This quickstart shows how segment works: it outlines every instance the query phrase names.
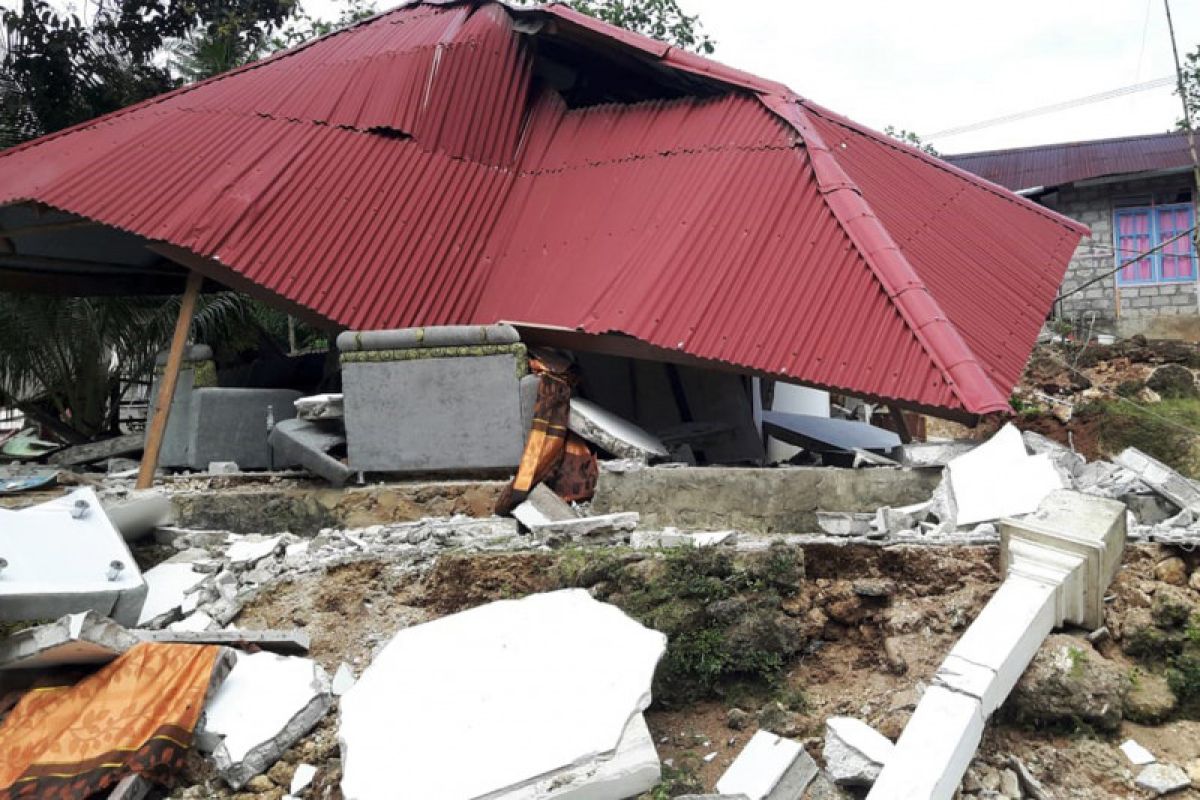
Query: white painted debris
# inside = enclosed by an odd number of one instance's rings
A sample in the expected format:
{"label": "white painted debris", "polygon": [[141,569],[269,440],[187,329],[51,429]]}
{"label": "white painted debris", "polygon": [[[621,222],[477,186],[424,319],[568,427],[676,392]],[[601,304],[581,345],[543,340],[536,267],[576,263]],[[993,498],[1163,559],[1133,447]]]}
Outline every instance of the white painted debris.
{"label": "white painted debris", "polygon": [[670,453],[661,440],[637,426],[615,415],[592,402],[581,398],[572,398],[568,427],[574,433],[618,458],[646,460],[665,457]]}
{"label": "white painted debris", "polygon": [[826,727],[823,753],[827,771],[835,783],[846,785],[872,785],[895,750],[895,745],[884,736],[862,721],[848,717],[833,717],[826,720]]}
{"label": "white painted debris", "polygon": [[340,419],[344,417],[344,394],[321,394],[319,395],[300,398],[294,401],[297,419],[304,420]]}
{"label": "white painted debris", "polygon": [[957,508],[957,525],[966,526],[1035,511],[1043,499],[1053,491],[1065,487],[1062,478],[1048,454],[1029,456],[1020,432],[1010,424],[1006,424],[989,441],[949,462],[948,467],[952,489]]}
{"label": "white painted debris", "polygon": [[263,539],[237,538],[229,547],[226,552],[226,557],[233,566],[248,566],[274,553],[283,539],[281,535]]}
{"label": "white painted debris", "polygon": [[716,784],[716,791],[723,796],[741,794],[752,800],[766,800],[803,751],[802,745],[760,729],[752,738]]}
{"label": "white painted debris", "polygon": [[318,768],[312,765],[303,763],[297,766],[290,783],[289,792],[292,795],[298,795],[304,791],[312,782],[318,772]]}
{"label": "white painted debris", "polygon": [[737,532],[727,530],[725,531],[718,531],[698,532],[690,535],[692,545],[697,548],[712,547],[727,544],[735,544],[738,537]]}
{"label": "white painted debris", "polygon": [[99,665],[108,663],[138,643],[138,639],[113,621],[90,611],[62,617],[54,622],[22,630],[0,641],[0,671],[18,669],[44,669],[54,667],[76,665]]}
{"label": "white painted debris", "polygon": [[[395,797],[401,780],[403,796],[455,800],[503,796],[546,779],[564,778],[591,764],[602,774],[602,761],[613,759],[632,720],[649,706],[652,674],[665,649],[665,635],[639,625],[615,607],[595,600],[585,590],[567,590],[493,603],[398,632],[341,700],[340,739],[344,771],[341,788],[347,800],[372,800]],[[651,789],[658,780],[658,756],[636,770],[638,786],[626,785],[622,794],[571,794],[574,799],[615,800]],[[643,755],[653,748],[635,747]]]}
{"label": "white painted debris", "polygon": [[538,483],[525,500],[513,509],[512,515],[527,528],[532,529],[536,526],[577,519],[579,515],[574,511],[570,505],[543,483]]}
{"label": "white painted debris", "polygon": [[350,666],[343,661],[336,671],[332,683],[332,693],[336,696],[342,696],[354,686],[356,679]]}
{"label": "white painted debris", "polygon": [[1135,766],[1143,766],[1157,762],[1156,757],[1147,749],[1133,739],[1129,739],[1120,745],[1120,749],[1129,761]]}
{"label": "white painted debris", "polygon": [[1191,785],[1191,781],[1186,771],[1175,765],[1156,763],[1145,767],[1138,775],[1135,781],[1137,787],[1151,791],[1156,796],[1160,796],[1184,789]]}
{"label": "white painted debris", "polygon": [[137,622],[137,626],[157,625],[167,621],[171,616],[179,612],[187,595],[202,584],[210,577],[206,574],[196,571],[191,563],[163,563],[145,572],[145,580],[149,590]]}
{"label": "white painted debris", "polygon": [[251,778],[269,769],[287,749],[315,726],[332,705],[328,675],[311,659],[281,656],[266,652],[239,654],[233,670],[206,707],[205,733],[222,737],[213,754],[213,760],[221,776],[235,789],[239,789]]}
{"label": "white painted debris", "polygon": [[1135,448],[1129,447],[1114,459],[1115,463],[1135,474],[1140,480],[1171,501],[1181,509],[1187,509],[1200,514],[1200,489],[1173,469]]}
{"label": "white painted debris", "polygon": [[48,502],[3,515],[3,535],[0,539],[0,621],[44,620],[92,610],[128,627],[136,624],[146,592],[146,583],[122,536],[110,522],[93,490],[85,488]]}
{"label": "white painted debris", "polygon": [[168,625],[168,630],[176,632],[201,632],[210,630],[218,626],[215,620],[209,615],[203,611],[197,611],[180,621]]}

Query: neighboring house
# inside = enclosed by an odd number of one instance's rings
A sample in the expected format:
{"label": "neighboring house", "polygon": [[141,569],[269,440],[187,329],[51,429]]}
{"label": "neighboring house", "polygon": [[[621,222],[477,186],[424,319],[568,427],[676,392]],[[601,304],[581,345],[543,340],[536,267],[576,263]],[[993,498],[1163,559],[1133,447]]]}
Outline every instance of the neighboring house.
{"label": "neighboring house", "polygon": [[[1062,290],[1068,293],[1194,227],[1196,218],[1196,183],[1186,134],[1169,133],[945,156],[950,163],[1014,191],[1091,227],[1092,235],[1082,240],[1066,274]],[[1057,313],[1078,325],[1122,333],[1195,338],[1200,334],[1200,300],[1197,258],[1193,237],[1188,235],[1061,300]]]}

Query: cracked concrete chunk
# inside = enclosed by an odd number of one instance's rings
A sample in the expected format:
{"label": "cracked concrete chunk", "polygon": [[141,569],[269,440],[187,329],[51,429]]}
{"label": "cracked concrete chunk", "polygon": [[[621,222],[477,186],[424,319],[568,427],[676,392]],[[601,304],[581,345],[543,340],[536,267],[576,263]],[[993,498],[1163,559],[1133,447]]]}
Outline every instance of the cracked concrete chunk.
{"label": "cracked concrete chunk", "polygon": [[253,777],[268,770],[285,751],[315,726],[332,705],[328,675],[311,659],[260,653],[239,655],[233,670],[206,707],[205,732],[221,737],[213,752],[213,759],[219,773],[233,789],[239,789]]}
{"label": "cracked concrete chunk", "polygon": [[826,722],[826,732],[823,754],[829,774],[836,783],[844,785],[869,785],[874,783],[896,747],[892,742],[862,721],[847,717],[831,717]]}
{"label": "cracked concrete chunk", "polygon": [[1184,789],[1192,785],[1189,776],[1182,768],[1174,765],[1156,763],[1145,767],[1137,776],[1135,783],[1138,787],[1150,791],[1156,796],[1160,796]]}
{"label": "cracked concrete chunk", "polygon": [[148,588],[148,592],[137,621],[138,627],[163,625],[180,611],[188,594],[205,582],[209,576],[205,573],[196,571],[191,563],[163,563],[147,571],[144,577]]}
{"label": "cracked concrete chunk", "polygon": [[339,430],[330,430],[324,427],[330,423],[321,423],[300,419],[280,421],[272,430],[268,437],[268,443],[279,463],[298,463],[309,471],[325,479],[335,486],[342,486],[353,476],[353,471],[336,454],[345,452],[346,440],[345,434]]}
{"label": "cracked concrete chunk", "polygon": [[41,669],[72,665],[100,665],[110,662],[140,641],[119,624],[91,611],[65,616],[54,622],[22,630],[0,641],[0,670],[27,669]]}
{"label": "cracked concrete chunk", "polygon": [[237,537],[226,551],[226,556],[233,567],[249,566],[275,552],[282,540],[283,536],[275,536],[262,539],[258,539],[247,537]]}
{"label": "cracked concrete chunk", "polygon": [[[751,800],[767,800],[774,797],[773,792],[784,780],[798,760],[806,755],[798,742],[782,738],[761,729],[751,739],[716,784],[716,791],[725,795],[743,794]],[[815,766],[807,781],[816,776]]]}
{"label": "cracked concrete chunk", "polygon": [[[456,800],[503,796],[558,797],[554,795],[516,793],[554,776],[565,778],[594,767],[596,775],[605,775],[603,761],[615,762],[632,720],[649,706],[651,678],[667,643],[664,635],[641,626],[615,607],[598,601],[583,590],[564,590],[486,605],[399,631],[342,699],[339,734],[343,763],[342,791],[347,800],[374,800],[399,796]],[[626,782],[618,793],[585,793],[586,782],[571,797],[615,800],[651,789],[658,780],[657,758],[652,769],[638,769],[640,787]]]}
{"label": "cracked concrete chunk", "polygon": [[1062,479],[1049,454],[1029,456],[1020,432],[1008,423],[987,442],[949,462],[947,466],[957,510],[957,525],[967,526],[1036,511],[1043,500],[1053,491],[1065,487]]}
{"label": "cracked concrete chunk", "polygon": [[530,525],[531,534],[537,538],[541,543],[553,546],[571,542],[583,542],[594,543],[607,541],[614,542],[625,542],[640,523],[640,514],[636,512],[625,512],[596,516],[580,517],[569,520]]}
{"label": "cracked concrete chunk", "polygon": [[1172,468],[1153,458],[1134,447],[1129,447],[1114,459],[1115,463],[1133,473],[1143,482],[1182,509],[1200,513],[1200,489]]}
{"label": "cracked concrete chunk", "polygon": [[575,520],[579,517],[567,502],[562,499],[552,490],[543,483],[539,483],[529,494],[526,500],[513,508],[512,515],[527,528],[532,529],[536,526]]}
{"label": "cracked concrete chunk", "polygon": [[590,401],[580,398],[572,398],[568,427],[574,433],[620,459],[635,459],[646,461],[656,457],[665,458],[669,452],[661,440],[644,430]]}

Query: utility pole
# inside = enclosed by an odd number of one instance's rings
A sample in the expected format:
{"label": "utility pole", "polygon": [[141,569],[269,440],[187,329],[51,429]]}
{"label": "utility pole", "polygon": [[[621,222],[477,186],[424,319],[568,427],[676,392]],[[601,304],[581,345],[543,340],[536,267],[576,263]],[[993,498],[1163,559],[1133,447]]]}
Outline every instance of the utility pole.
{"label": "utility pole", "polygon": [[[1164,0],[1164,4],[1174,59],[1177,79],[1177,89],[1183,107],[1185,131],[1187,131],[1190,154],[1193,163],[1195,188],[1193,192],[1193,203],[1194,207],[1200,204],[1200,157],[1198,157],[1195,135],[1191,112],[1187,96],[1183,70],[1178,51],[1170,6],[1170,0]],[[1200,254],[1200,227],[1198,225],[1194,235],[1195,251]]]}

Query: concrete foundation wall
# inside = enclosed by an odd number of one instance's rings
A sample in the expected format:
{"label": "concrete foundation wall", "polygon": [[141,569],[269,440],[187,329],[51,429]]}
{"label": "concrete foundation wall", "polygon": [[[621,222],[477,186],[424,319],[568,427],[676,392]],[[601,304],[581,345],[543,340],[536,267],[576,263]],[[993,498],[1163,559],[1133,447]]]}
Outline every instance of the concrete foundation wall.
{"label": "concrete foundation wall", "polygon": [[902,506],[927,500],[940,479],[940,470],[797,468],[782,469],[714,468],[681,469],[651,468],[622,474],[602,472],[592,510],[598,514],[632,511],[641,513],[641,528],[672,527],[715,530],[732,529],[760,533],[808,533],[817,532],[816,511],[871,512],[882,506]]}

